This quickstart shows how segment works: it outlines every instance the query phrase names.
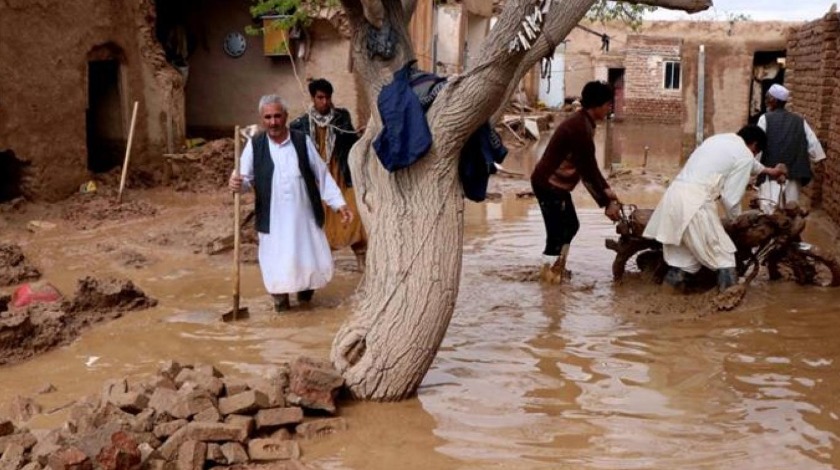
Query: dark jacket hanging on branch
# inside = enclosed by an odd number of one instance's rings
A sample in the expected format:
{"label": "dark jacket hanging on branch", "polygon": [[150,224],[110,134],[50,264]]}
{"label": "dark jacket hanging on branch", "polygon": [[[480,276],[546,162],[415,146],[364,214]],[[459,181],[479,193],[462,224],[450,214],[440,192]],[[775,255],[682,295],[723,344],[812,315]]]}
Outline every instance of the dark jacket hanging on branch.
{"label": "dark jacket hanging on branch", "polygon": [[[391,172],[408,167],[428,153],[432,143],[432,136],[424,114],[431,106],[438,94],[446,85],[446,78],[418,70],[414,66],[415,61],[411,61],[395,73],[393,82],[383,87],[377,102],[384,128],[373,144],[382,165]],[[490,175],[496,173],[496,163],[501,163],[508,153],[498,134],[489,123],[485,123],[471,135],[462,149],[459,162],[459,175],[466,198],[478,202],[485,200]]]}

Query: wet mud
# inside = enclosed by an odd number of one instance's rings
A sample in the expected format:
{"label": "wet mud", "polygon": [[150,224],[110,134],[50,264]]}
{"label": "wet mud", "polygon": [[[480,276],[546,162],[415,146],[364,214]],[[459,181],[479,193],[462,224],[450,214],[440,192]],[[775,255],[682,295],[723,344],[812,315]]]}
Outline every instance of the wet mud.
{"label": "wet mud", "polygon": [[11,364],[22,361],[73,341],[86,329],[98,323],[118,318],[127,312],[146,309],[156,305],[157,301],[148,297],[129,280],[101,279],[87,277],[78,281],[77,289],[72,299],[48,303],[34,303],[22,308],[10,308],[9,301],[0,301],[0,364]]}
{"label": "wet mud", "polygon": [[39,279],[41,275],[40,271],[27,260],[20,246],[14,244],[4,243],[0,243],[0,287],[9,286],[19,284],[27,281]]}
{"label": "wet mud", "polygon": [[[754,280],[740,305],[731,311],[712,311],[711,292],[686,295],[670,292],[654,283],[630,263],[623,283],[612,282],[613,253],[604,247],[605,239],[615,237],[615,228],[582,188],[573,193],[581,222],[567,265],[574,275],[561,286],[538,283],[544,228],[536,202],[516,195],[531,189],[526,176],[491,179],[498,196],[483,204],[466,203],[463,274],[454,314],[436,358],[415,399],[389,404],[339,402],[338,413],[348,421],[347,431],[300,442],[302,463],[316,469],[540,469],[573,468],[840,468],[840,378],[840,311],[835,290],[771,280],[764,271]],[[142,382],[155,374],[166,360],[213,364],[229,378],[259,375],[300,355],[327,356],[335,333],[355,305],[354,293],[360,279],[349,250],[336,252],[337,274],[329,285],[317,291],[311,305],[275,315],[256,265],[242,266],[242,302],[252,311],[250,320],[227,324],[217,320],[230,306],[231,252],[207,255],[207,241],[231,235],[232,213],[230,196],[220,189],[183,196],[169,188],[130,192],[131,200],[142,200],[159,209],[154,216],[137,216],[84,231],[62,223],[52,230],[26,231],[27,221],[50,212],[29,206],[9,216],[13,228],[7,233],[58,288],[71,292],[77,280],[93,273],[131,279],[159,304],[86,329],[75,340],[21,363],[3,366],[0,403],[34,393],[50,382],[56,390],[36,398],[46,412],[34,415],[26,426],[36,430],[59,428],[69,415],[66,404],[100,391],[102,382],[122,377]],[[634,181],[625,188],[616,187],[623,201],[652,209],[663,191],[658,181]],[[838,240],[836,226],[814,213],[802,238],[826,249]],[[535,160],[527,153],[504,163],[505,169],[527,175]],[[666,176],[678,164],[674,160],[651,161],[649,167]],[[641,159],[626,157],[625,168]],[[125,261],[144,257],[147,263]]]}
{"label": "wet mud", "polygon": [[199,192],[217,190],[225,186],[231,174],[233,166],[234,143],[232,138],[214,140],[189,150],[179,158],[171,160],[170,167],[170,185],[177,191]]}
{"label": "wet mud", "polygon": [[158,213],[158,207],[144,200],[124,200],[118,203],[116,195],[110,194],[96,193],[92,194],[83,194],[75,195],[65,202],[62,212],[62,218],[74,227],[81,230],[95,229],[108,222],[117,222],[140,217],[152,217]]}

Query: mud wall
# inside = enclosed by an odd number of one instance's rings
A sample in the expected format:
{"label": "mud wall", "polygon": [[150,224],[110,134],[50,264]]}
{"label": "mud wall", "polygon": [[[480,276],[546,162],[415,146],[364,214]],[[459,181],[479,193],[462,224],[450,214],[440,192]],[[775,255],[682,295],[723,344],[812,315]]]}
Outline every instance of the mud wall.
{"label": "mud wall", "polygon": [[[598,77],[596,67],[603,57],[623,54],[626,74],[630,73],[628,50],[631,46],[630,36],[635,35],[652,38],[678,38],[682,40],[681,53],[681,87],[682,115],[672,118],[683,127],[683,157],[693,150],[696,125],[697,93],[697,61],[699,46],[703,44],[706,50],[705,73],[705,113],[704,134],[708,136],[715,133],[736,131],[748,120],[752,65],[755,52],[782,50],[786,49],[788,28],[802,23],[790,22],[720,22],[698,21],[645,21],[639,30],[633,31],[626,25],[618,22],[598,23],[584,23],[593,30],[611,36],[609,52],[601,50],[601,38],[576,28],[567,38],[567,59],[566,90],[577,95],[584,82]],[[625,89],[632,87],[630,75],[625,75]],[[632,121],[635,117],[626,109],[625,118]],[[662,75],[658,75],[657,83],[661,86]]]}
{"label": "mud wall", "polygon": [[667,90],[664,85],[665,61],[680,61],[682,40],[678,38],[638,35],[629,35],[627,39],[624,62],[625,76],[624,115],[641,121],[660,122],[674,122],[683,115],[683,104],[680,87]]}
{"label": "mud wall", "polygon": [[835,221],[840,222],[840,165],[838,161],[840,150],[837,143],[840,138],[840,121],[837,117],[840,107],[837,91],[839,66],[837,53],[840,34],[840,19],[837,14],[828,14],[824,18],[810,22],[791,31],[788,38],[788,50],[786,83],[791,91],[790,110],[802,114],[814,131],[827,152],[828,158],[821,171],[817,171],[814,181],[805,188],[813,206],[823,205]]}
{"label": "mud wall", "polygon": [[[349,43],[328,21],[316,20],[309,29],[311,49],[308,53],[308,60],[296,59],[294,63],[301,83],[296,79],[291,58],[287,56],[265,56],[262,36],[245,35],[245,27],[249,25],[260,26],[253,21],[249,11],[250,1],[207,0],[202,2],[200,10],[192,17],[190,22],[198,39],[198,46],[190,58],[188,79],[186,89],[186,119],[191,136],[214,137],[232,135],[234,126],[258,123],[258,101],[262,95],[274,93],[283,97],[290,109],[290,117],[295,117],[309,107],[310,101],[307,88],[307,78],[325,78],[331,81],[335,89],[333,100],[337,106],[344,107],[355,113],[357,98],[349,62]],[[236,58],[228,56],[223,49],[224,37],[231,32],[244,33],[247,43],[244,54]]]}
{"label": "mud wall", "polygon": [[[21,180],[21,190],[28,198],[52,200],[63,198],[75,191],[82,182],[89,178],[86,114],[88,107],[89,60],[108,58],[119,60],[119,108],[116,113],[122,120],[117,126],[123,139],[127,138],[132,102],[140,102],[132,154],[132,166],[155,165],[166,146],[168,118],[173,117],[172,135],[176,140],[183,137],[183,94],[178,73],[166,66],[160,49],[153,37],[151,27],[155,15],[150,0],[81,0],[70,2],[55,0],[5,0],[0,17],[0,134],[0,148],[10,148],[18,158],[29,163]],[[103,51],[111,51],[112,57],[102,57]]]}

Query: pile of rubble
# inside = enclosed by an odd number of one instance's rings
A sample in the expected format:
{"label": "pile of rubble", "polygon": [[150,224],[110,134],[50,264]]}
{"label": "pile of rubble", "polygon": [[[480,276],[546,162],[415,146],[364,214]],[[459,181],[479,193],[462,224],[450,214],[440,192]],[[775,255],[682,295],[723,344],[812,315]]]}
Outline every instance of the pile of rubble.
{"label": "pile of rubble", "polygon": [[80,230],[88,230],[96,228],[110,221],[120,221],[144,217],[152,217],[158,214],[158,207],[144,200],[125,200],[120,203],[116,203],[116,192],[112,195],[107,191],[98,189],[96,193],[82,194],[77,194],[67,199],[62,205],[61,218],[69,222],[76,228]]}
{"label": "pile of rubble", "polygon": [[234,143],[232,138],[223,138],[208,142],[198,147],[193,148],[182,154],[166,154],[164,182],[171,185],[178,191],[192,191],[197,192],[218,190],[225,187],[234,167]]}
{"label": "pile of rubble", "polygon": [[346,429],[347,425],[343,418],[331,416],[336,412],[334,399],[344,381],[328,362],[302,357],[290,364],[277,365],[266,377],[247,381],[225,376],[211,365],[181,365],[172,361],[164,363],[152,380],[131,384],[125,379],[106,382],[100,396],[87,398],[71,407],[69,420],[62,426],[38,437],[27,429],[14,427],[10,421],[0,422],[0,468],[34,470],[43,469],[93,469],[124,470],[137,468],[160,469],[196,469],[223,467],[256,468],[260,464],[268,464],[275,469],[302,469],[300,441]]}
{"label": "pile of rubble", "polygon": [[0,243],[0,286],[9,286],[40,278],[41,274],[39,270],[27,261],[19,245],[7,243]]}
{"label": "pile of rubble", "polygon": [[0,365],[18,362],[72,341],[84,330],[97,323],[122,316],[125,312],[146,309],[156,305],[157,301],[149,297],[130,280],[85,278],[79,280],[74,298],[61,300],[61,293],[47,283],[35,283],[27,286],[34,297],[44,298],[47,294],[58,301],[49,302],[35,301],[27,305],[16,307],[16,296],[0,295]]}

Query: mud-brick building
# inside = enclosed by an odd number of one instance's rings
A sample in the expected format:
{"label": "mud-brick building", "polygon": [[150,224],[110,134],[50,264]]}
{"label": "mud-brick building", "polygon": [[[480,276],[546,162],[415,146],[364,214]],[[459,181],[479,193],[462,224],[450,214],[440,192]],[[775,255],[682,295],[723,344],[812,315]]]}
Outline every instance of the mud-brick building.
{"label": "mud-brick building", "polygon": [[355,111],[357,96],[349,61],[349,32],[338,9],[326,10],[306,30],[287,35],[286,43],[276,35],[248,35],[247,26],[258,27],[270,19],[254,19],[250,13],[251,0],[80,0],[72,2],[53,0],[5,0],[0,8],[0,202],[22,195],[36,199],[56,200],[71,194],[93,174],[118,167],[123,161],[134,101],[139,103],[130,167],[154,169],[162,167],[164,153],[181,150],[186,137],[215,137],[232,135],[234,125],[257,123],[257,103],[261,94],[276,93],[287,99],[292,115],[303,112],[310,99],[304,90],[307,78],[328,77],[336,86],[334,102]]}
{"label": "mud-brick building", "polygon": [[154,6],[152,0],[80,0],[72,2],[53,0],[6,0],[0,8],[0,134],[0,196],[5,200],[22,194],[54,198],[70,194],[86,177],[89,169],[96,171],[118,165],[125,147],[133,102],[140,101],[136,130],[136,143],[132,157],[141,165],[152,155],[165,149],[167,139],[183,138],[183,80],[176,70],[168,66],[153,31]]}
{"label": "mud-brick building", "polygon": [[[335,86],[333,101],[356,116],[369,116],[362,86],[356,83],[350,59],[349,27],[341,8],[323,8],[306,28],[266,28],[264,34],[248,34],[249,27],[260,28],[278,20],[274,17],[252,18],[252,0],[81,0],[70,2],[55,0],[4,0],[0,8],[0,202],[22,195],[35,199],[56,200],[70,195],[94,173],[111,170],[123,162],[134,101],[140,103],[131,154],[131,168],[161,169],[165,152],[180,152],[186,138],[231,136],[235,125],[256,123],[258,97],[272,92],[285,98],[293,117],[305,111],[310,103],[305,83],[312,78],[328,78]],[[474,55],[489,28],[493,0],[466,0],[450,2],[420,1],[410,27],[421,69],[432,70],[448,64],[459,70]]]}
{"label": "mud-brick building", "polygon": [[825,149],[827,154],[822,170],[807,188],[813,205],[821,205],[836,223],[840,224],[840,91],[836,90],[840,82],[840,15],[832,12],[821,18],[792,29],[788,37],[787,50],[787,64],[788,70],[786,84],[791,91],[790,109],[803,115],[812,127]]}

